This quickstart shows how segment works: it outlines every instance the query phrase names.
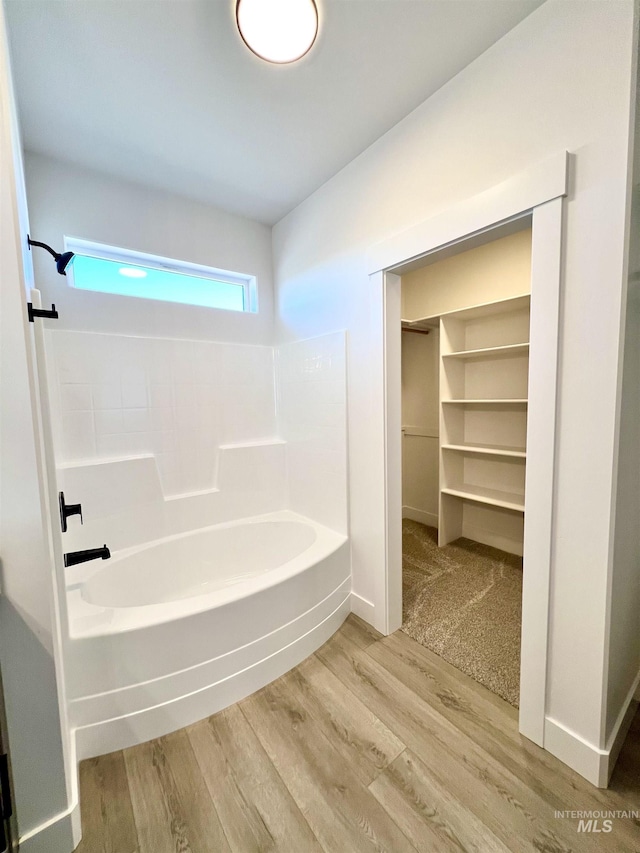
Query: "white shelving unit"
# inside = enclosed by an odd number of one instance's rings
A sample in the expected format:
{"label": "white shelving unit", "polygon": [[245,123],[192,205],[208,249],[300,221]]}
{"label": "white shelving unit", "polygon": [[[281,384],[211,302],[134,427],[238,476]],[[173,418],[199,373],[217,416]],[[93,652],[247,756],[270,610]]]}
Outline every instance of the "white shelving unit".
{"label": "white shelving unit", "polygon": [[528,354],[529,348],[529,343],[517,344],[494,347],[488,347],[484,348],[447,353],[443,354],[443,358],[450,359],[468,359],[489,358],[494,359],[504,357],[512,357],[517,355]]}
{"label": "white shelving unit", "polygon": [[492,406],[505,407],[509,405],[517,405],[526,406],[528,402],[527,398],[486,398],[470,399],[461,398],[457,399],[441,399],[442,405],[453,404],[465,406]]}
{"label": "white shelving unit", "polygon": [[448,495],[488,505],[520,512],[524,512],[524,496],[517,493],[510,493],[495,489],[491,489],[468,484],[464,484],[459,487],[455,488],[450,487],[441,489],[442,494]]}
{"label": "white shelving unit", "polygon": [[[526,461],[526,432],[529,348],[529,296],[520,296],[447,314],[440,316],[440,459],[439,544],[443,545],[463,536],[521,555],[524,518],[524,492]],[[413,327],[429,328],[436,318],[425,318],[411,323]]]}
{"label": "white shelving unit", "polygon": [[494,446],[469,442],[461,444],[442,444],[441,450],[448,450],[494,456],[501,456],[526,459],[526,449],[523,447],[513,447],[496,445]]}

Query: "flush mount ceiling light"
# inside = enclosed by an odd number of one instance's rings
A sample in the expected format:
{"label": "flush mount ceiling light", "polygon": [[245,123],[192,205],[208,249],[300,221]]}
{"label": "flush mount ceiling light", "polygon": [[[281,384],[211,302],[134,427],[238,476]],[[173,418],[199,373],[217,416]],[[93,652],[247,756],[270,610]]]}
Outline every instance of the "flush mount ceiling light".
{"label": "flush mount ceiling light", "polygon": [[318,30],[318,12],[314,0],[236,0],[236,18],[240,35],[249,49],[259,57],[272,63],[281,64],[291,63],[299,59],[309,51],[315,41]]}

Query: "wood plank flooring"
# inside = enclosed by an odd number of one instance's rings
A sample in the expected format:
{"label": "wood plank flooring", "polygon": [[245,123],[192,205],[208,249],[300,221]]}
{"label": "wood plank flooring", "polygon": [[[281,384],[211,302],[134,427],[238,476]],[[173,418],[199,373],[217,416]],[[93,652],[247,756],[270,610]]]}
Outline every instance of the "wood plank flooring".
{"label": "wood plank flooring", "polygon": [[321,853],[358,853],[368,851],[395,853],[508,853],[569,853],[573,851],[640,853],[640,819],[613,818],[610,832],[579,831],[579,820],[554,816],[556,811],[640,811],[640,714],[635,718],[608,791],[597,789],[517,733],[517,710],[401,632],[383,637],[352,614],[332,639],[295,669],[247,699],[206,720],[158,740],[81,763],[80,774],[83,839],[76,853]]}

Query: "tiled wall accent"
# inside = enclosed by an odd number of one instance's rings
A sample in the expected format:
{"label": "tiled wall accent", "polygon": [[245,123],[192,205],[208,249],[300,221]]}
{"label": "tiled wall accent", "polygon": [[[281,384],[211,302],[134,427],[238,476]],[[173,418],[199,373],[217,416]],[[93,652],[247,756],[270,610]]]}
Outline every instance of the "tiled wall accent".
{"label": "tiled wall accent", "polygon": [[348,521],[347,496],[347,434],[346,339],[343,331],[281,346],[277,351],[279,426],[280,434],[287,443],[287,471],[290,507],[340,532],[347,533]]}
{"label": "tiled wall accent", "polygon": [[57,464],[123,458],[144,454],[155,455],[165,497],[213,489],[216,483],[219,445],[258,441],[276,436],[273,351],[271,347],[146,338],[57,330],[47,331],[48,366]]}

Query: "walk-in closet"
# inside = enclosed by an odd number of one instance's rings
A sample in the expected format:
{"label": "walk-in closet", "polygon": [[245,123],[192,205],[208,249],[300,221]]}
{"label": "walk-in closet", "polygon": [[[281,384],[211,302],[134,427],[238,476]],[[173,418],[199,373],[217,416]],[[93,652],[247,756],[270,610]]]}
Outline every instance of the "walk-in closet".
{"label": "walk-in closet", "polygon": [[482,235],[433,255],[402,275],[402,373],[403,631],[517,707],[519,698],[519,680],[529,344],[529,311],[531,272],[531,223],[522,220],[501,230],[500,236]]}

